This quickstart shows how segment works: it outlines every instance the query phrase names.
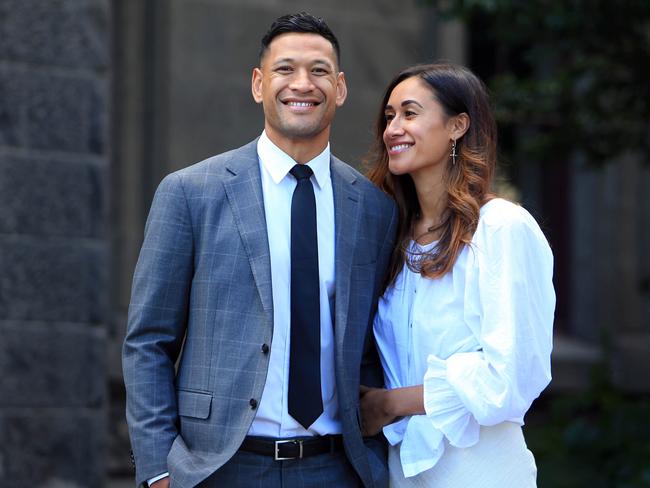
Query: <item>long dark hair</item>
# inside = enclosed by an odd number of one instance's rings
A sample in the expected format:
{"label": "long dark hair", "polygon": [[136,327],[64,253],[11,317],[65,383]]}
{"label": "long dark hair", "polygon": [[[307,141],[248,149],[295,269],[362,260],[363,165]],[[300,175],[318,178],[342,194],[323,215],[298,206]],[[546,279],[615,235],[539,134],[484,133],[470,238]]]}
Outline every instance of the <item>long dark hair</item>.
{"label": "long dark hair", "polygon": [[[463,247],[470,243],[477,226],[481,206],[494,196],[490,192],[496,166],[496,125],[485,86],[468,68],[448,63],[435,63],[409,67],[400,72],[389,84],[384,95],[376,123],[375,142],[366,163],[370,168],[368,175],[372,181],[395,199],[399,207],[400,217],[397,242],[390,265],[387,285],[393,282],[406,262],[411,269],[428,278],[438,278],[450,271]],[[465,113],[469,116],[470,124],[466,133],[457,142],[457,152],[456,165],[449,159],[446,174],[447,201],[442,223],[435,229],[440,230],[440,238],[435,248],[413,258],[409,251],[413,224],[420,211],[418,200],[413,181],[409,174],[397,175],[391,174],[388,167],[388,155],[383,139],[386,122],[384,111],[393,90],[401,82],[416,75],[431,89],[432,95],[442,106],[446,115],[450,117]]]}

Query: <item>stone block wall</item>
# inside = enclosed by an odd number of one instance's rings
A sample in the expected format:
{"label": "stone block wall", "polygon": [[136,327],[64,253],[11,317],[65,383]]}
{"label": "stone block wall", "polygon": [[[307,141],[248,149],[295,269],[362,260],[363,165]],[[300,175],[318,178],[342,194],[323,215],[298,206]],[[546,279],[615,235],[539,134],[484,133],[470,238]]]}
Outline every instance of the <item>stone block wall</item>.
{"label": "stone block wall", "polygon": [[103,0],[1,0],[0,11],[0,375],[0,485],[7,488],[30,486],[100,486],[104,483],[105,405],[106,288],[109,252],[106,227],[110,66],[110,4]]}

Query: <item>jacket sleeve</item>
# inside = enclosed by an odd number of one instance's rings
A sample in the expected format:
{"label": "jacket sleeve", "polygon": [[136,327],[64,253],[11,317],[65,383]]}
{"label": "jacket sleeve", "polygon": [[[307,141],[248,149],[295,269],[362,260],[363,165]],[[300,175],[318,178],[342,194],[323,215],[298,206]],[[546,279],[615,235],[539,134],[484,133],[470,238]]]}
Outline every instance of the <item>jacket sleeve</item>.
{"label": "jacket sleeve", "polygon": [[373,295],[373,305],[369,318],[369,322],[362,361],[361,374],[361,384],[368,386],[379,387],[383,386],[384,382],[382,369],[374,338],[372,324],[376,313],[378,300],[383,291],[387,270],[390,260],[395,242],[395,238],[397,230],[398,214],[396,205],[391,201],[388,209],[390,217],[387,221],[386,231],[382,234],[383,242],[378,256]]}
{"label": "jacket sleeve", "polygon": [[145,236],[134,275],[126,336],[123,348],[123,371],[126,390],[126,413],[136,469],[136,481],[139,486],[148,479],[167,471],[167,456],[177,433],[177,408],[174,384],[176,360],[180,352],[187,324],[189,294],[193,272],[193,237],[190,213],[183,190],[181,176],[172,173],[162,181],[155,195],[145,229]]}

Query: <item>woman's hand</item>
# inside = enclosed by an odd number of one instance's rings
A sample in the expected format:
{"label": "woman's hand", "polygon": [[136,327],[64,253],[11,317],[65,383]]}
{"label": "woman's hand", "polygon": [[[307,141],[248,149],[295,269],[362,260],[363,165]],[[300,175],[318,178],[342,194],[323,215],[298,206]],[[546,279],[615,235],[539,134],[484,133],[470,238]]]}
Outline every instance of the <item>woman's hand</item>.
{"label": "woman's hand", "polygon": [[360,405],[362,425],[362,432],[363,436],[373,436],[380,432],[384,426],[393,422],[396,416],[391,413],[390,404],[390,390],[378,388],[372,388],[360,385]]}
{"label": "woman's hand", "polygon": [[392,389],[372,388],[360,385],[360,405],[362,425],[362,435],[367,436],[376,435],[384,426],[394,422],[396,418],[405,416],[425,414],[423,385],[419,385]]}

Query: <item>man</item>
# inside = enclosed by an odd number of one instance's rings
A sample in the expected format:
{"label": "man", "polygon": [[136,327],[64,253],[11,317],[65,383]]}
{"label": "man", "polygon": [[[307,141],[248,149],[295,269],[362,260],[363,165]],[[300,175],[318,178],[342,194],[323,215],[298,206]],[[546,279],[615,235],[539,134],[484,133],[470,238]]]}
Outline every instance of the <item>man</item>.
{"label": "man", "polygon": [[397,218],[396,206],[357,172],[329,154],[330,125],[336,108],[345,102],[347,91],[344,75],[339,69],[339,49],[337,39],[323,20],[303,13],[278,18],[263,39],[260,66],[252,71],[252,94],[264,108],[265,128],[260,138],[241,148],[211,158],[165,177],[157,191],[146,226],[144,242],[135,272],[123,358],[128,418],[138,485],[183,487],[204,486],[387,486],[385,446],[379,439],[361,437],[358,404],[359,384],[382,385],[381,373],[372,344],[371,321],[393,244]]}

